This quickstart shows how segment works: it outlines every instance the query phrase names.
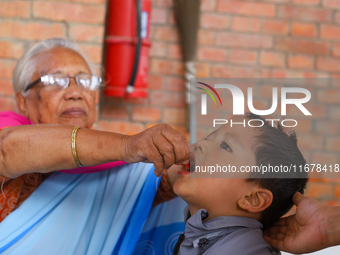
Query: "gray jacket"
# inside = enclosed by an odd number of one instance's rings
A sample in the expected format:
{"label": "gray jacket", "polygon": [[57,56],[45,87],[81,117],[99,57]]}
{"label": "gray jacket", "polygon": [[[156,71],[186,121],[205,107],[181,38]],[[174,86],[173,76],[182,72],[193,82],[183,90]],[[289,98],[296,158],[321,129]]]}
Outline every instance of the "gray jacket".
{"label": "gray jacket", "polygon": [[[197,255],[201,254],[208,255],[221,255],[225,254],[230,255],[263,255],[282,254],[279,252],[275,252],[273,248],[268,243],[264,241],[262,231],[262,224],[258,221],[254,219],[245,217],[227,216],[217,217],[203,223],[203,220],[209,215],[205,209],[198,210],[194,215],[190,217],[189,210],[187,206],[184,211],[185,215],[185,227],[184,236],[179,237],[183,239],[176,244],[178,253],[177,254],[184,255]],[[174,253],[176,255],[176,248],[175,246]]]}

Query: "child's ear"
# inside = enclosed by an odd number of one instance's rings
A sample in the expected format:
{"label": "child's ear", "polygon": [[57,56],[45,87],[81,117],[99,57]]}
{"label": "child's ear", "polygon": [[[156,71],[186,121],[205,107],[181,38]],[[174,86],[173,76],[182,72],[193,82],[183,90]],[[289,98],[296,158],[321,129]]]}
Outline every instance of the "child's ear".
{"label": "child's ear", "polygon": [[245,196],[238,200],[238,204],[240,208],[249,212],[254,213],[262,212],[263,211],[271,205],[273,199],[273,195],[271,191],[267,189],[263,189],[262,188],[254,190],[251,194]]}

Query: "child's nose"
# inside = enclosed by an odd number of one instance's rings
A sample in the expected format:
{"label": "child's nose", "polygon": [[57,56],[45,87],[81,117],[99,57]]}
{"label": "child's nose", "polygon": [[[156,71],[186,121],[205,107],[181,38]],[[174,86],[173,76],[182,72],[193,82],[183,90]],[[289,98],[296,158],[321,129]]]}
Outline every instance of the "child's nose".
{"label": "child's nose", "polygon": [[194,149],[197,152],[206,153],[207,151],[206,143],[207,141],[205,140],[201,140],[199,141],[195,144]]}

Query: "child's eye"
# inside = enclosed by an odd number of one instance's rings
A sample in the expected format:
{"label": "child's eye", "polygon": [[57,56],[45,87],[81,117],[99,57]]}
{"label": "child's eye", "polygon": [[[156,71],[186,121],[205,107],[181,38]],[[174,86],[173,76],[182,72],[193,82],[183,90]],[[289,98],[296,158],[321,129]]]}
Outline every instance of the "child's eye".
{"label": "child's eye", "polygon": [[229,151],[232,151],[228,144],[226,142],[222,142],[221,144],[221,148]]}

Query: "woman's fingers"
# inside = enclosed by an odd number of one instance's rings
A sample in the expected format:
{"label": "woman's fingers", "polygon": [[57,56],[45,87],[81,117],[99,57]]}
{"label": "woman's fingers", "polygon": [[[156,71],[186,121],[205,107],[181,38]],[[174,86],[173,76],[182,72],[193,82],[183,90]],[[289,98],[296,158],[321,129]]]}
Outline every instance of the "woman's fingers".
{"label": "woman's fingers", "polygon": [[122,159],[129,163],[138,162],[150,162],[154,163],[156,176],[160,176],[164,169],[168,169],[172,165],[184,161],[188,161],[190,153],[189,145],[184,135],[165,124],[161,124],[153,127],[133,136],[130,136],[124,144],[125,148],[124,149],[125,154]]}
{"label": "woman's fingers", "polygon": [[167,140],[173,145],[174,153],[176,161],[175,163],[178,163],[183,162],[184,164],[189,162],[184,162],[189,159],[190,151],[190,147],[188,144],[187,140],[184,135],[168,126],[169,128],[162,130],[162,133]]}
{"label": "woman's fingers", "polygon": [[162,165],[160,170],[155,164],[155,169],[157,177],[164,169],[167,169],[173,165],[176,161],[176,155],[174,151],[174,145],[161,134],[155,137],[153,137],[153,142],[158,151],[158,152],[161,156],[162,160]]}

